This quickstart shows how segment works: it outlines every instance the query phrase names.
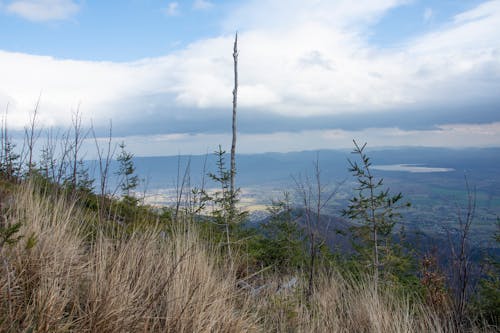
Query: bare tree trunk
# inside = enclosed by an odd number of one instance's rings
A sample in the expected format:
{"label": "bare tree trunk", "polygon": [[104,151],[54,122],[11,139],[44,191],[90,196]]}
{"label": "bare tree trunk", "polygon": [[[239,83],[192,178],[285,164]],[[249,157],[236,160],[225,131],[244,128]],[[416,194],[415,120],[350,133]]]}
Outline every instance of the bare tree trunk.
{"label": "bare tree trunk", "polygon": [[187,182],[190,178],[191,168],[191,158],[188,159],[182,178],[182,180],[180,176],[181,164],[181,157],[182,156],[178,155],[177,177],[176,184],[176,198],[175,217],[175,222],[180,223],[179,214],[182,203],[182,198],[186,193],[190,194],[190,186],[185,187]]}
{"label": "bare tree trunk", "polygon": [[[98,157],[98,162],[100,181],[100,203],[98,208],[100,220],[103,221],[105,217],[105,210],[109,177],[109,173],[112,159],[115,153],[116,145],[112,148],[112,123],[110,120],[109,131],[109,136],[106,144],[105,149],[101,149],[99,142],[95,133],[93,124],[91,125],[91,129],[94,140],[96,146]],[[108,212],[108,219],[111,213]]]}
{"label": "bare tree trunk", "polygon": [[[366,169],[366,176],[368,180],[366,184],[370,192],[369,201],[369,219],[371,224],[371,228],[373,244],[373,280],[375,291],[375,295],[379,296],[378,295],[379,275],[380,265],[379,258],[378,233],[379,231],[378,220],[376,216],[376,207],[375,198],[376,196],[374,190],[376,186],[374,182],[374,177],[371,172],[369,167],[370,165],[368,161],[363,160],[364,166],[365,171]],[[355,146],[358,151],[362,152],[366,146],[366,142],[361,148],[354,139],[353,141]]]}
{"label": "bare tree trunk", "polygon": [[379,269],[380,265],[379,260],[378,235],[379,230],[378,229],[378,222],[375,216],[376,212],[374,200],[375,195],[373,187],[373,177],[369,169],[366,168],[369,180],[370,188],[370,217],[372,225],[372,232],[374,247],[373,252],[374,250],[373,267],[374,277],[373,281],[375,290],[375,294],[378,298],[379,273]]}
{"label": "bare tree trunk", "polygon": [[72,190],[74,194],[76,191],[78,180],[78,167],[79,153],[81,146],[87,135],[86,133],[82,135],[81,120],[80,106],[79,104],[76,110],[72,117],[73,132],[72,157],[71,178]]}
{"label": "bare tree trunk", "polygon": [[17,167],[15,161],[23,155],[17,155],[14,151],[15,144],[14,144],[9,136],[8,129],[8,120],[7,122],[9,108],[9,104],[7,104],[2,122],[2,158],[3,172],[6,179],[11,180],[16,180],[16,174],[15,176],[16,168],[19,172],[20,168],[20,163]]}
{"label": "bare tree trunk", "polygon": [[[308,287],[306,293],[306,297],[308,302],[314,291],[316,267],[321,254],[320,249],[325,240],[320,234],[322,226],[321,219],[323,210],[329,203],[334,196],[338,191],[342,183],[339,183],[327,196],[325,191],[326,187],[321,180],[321,170],[318,155],[314,164],[314,179],[310,178],[306,175],[305,180],[299,179],[292,177],[296,185],[297,192],[303,204],[305,223],[309,240],[309,256]],[[328,226],[323,230],[328,231]]]}
{"label": "bare tree trunk", "polygon": [[36,123],[39,106],[41,97],[40,95],[36,103],[32,114],[29,121],[29,129],[27,126],[25,129],[25,140],[27,141],[28,151],[28,175],[31,175],[32,170],[34,165],[33,164],[33,156],[34,146],[41,132],[35,133],[36,129]]}
{"label": "bare tree trunk", "polygon": [[54,139],[53,128],[46,129],[46,141],[44,145],[43,143],[42,150],[42,154],[40,163],[41,171],[47,180],[56,181],[56,162],[55,158],[56,150],[56,142],[57,144],[59,134],[58,133]]}
{"label": "bare tree trunk", "polygon": [[315,250],[316,246],[315,231],[316,231],[313,225],[312,216],[312,185],[310,179],[306,175],[306,179],[304,182],[301,178],[299,179],[294,179],[297,187],[297,191],[303,203],[304,211],[305,224],[307,229],[307,233],[309,238],[309,262],[308,283],[308,287],[306,293],[306,297],[308,301],[312,295],[314,283],[314,269],[316,252]]}
{"label": "bare tree trunk", "polygon": [[67,170],[69,163],[69,159],[71,148],[71,142],[70,133],[71,129],[69,129],[63,133],[59,142],[60,147],[60,151],[59,164],[57,168],[57,174],[54,181],[58,184],[62,184],[66,178],[67,174]]}
{"label": "bare tree trunk", "polygon": [[[455,312],[456,319],[459,324],[463,324],[467,313],[467,308],[470,298],[470,292],[474,289],[477,282],[473,278],[470,245],[470,236],[472,224],[474,222],[476,207],[476,189],[471,189],[467,178],[465,175],[465,182],[467,193],[467,209],[464,217],[459,206],[457,214],[459,223],[458,232],[458,240],[453,240],[448,229],[448,235],[453,263],[453,274],[452,281],[454,294]],[[458,249],[456,247],[455,243],[457,243]]]}
{"label": "bare tree trunk", "polygon": [[237,104],[238,78],[238,71],[237,67],[238,63],[238,50],[237,48],[238,36],[237,32],[235,36],[233,51],[234,69],[234,78],[233,101],[232,126],[232,140],[230,162],[231,166],[230,175],[230,187],[231,203],[230,207],[231,211],[230,218],[232,219],[234,214],[235,208],[235,180],[236,168],[235,161],[236,139],[236,126]]}
{"label": "bare tree trunk", "polygon": [[7,128],[6,130],[7,122],[7,116],[8,112],[9,104],[7,103],[5,111],[3,117],[2,115],[1,140],[1,150],[0,154],[1,154],[0,158],[0,162],[2,166],[2,170],[5,172],[7,167],[7,153],[5,147],[6,149],[7,141]]}

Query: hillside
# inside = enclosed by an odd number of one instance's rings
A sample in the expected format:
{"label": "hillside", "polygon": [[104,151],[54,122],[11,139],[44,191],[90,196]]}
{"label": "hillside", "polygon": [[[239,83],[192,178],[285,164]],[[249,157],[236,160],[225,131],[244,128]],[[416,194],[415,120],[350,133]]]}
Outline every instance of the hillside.
{"label": "hillside", "polygon": [[[445,237],[440,232],[430,232],[424,237],[412,228],[405,232],[400,228],[415,226],[406,214],[425,217],[419,206],[408,209],[402,196],[389,193],[395,189],[408,189],[411,196],[441,188],[455,189],[461,178],[453,171],[464,159],[451,152],[445,157],[448,163],[435,158],[444,151],[427,151],[425,166],[449,168],[444,172],[405,173],[377,169],[377,165],[415,163],[410,154],[378,151],[381,164],[371,166],[363,150],[357,151],[362,164],[354,164],[340,187],[324,186],[321,180],[336,184],[331,172],[322,173],[318,164],[312,176],[295,176],[295,191],[265,204],[262,198],[266,190],[276,185],[286,166],[293,170],[315,163],[305,160],[319,155],[315,152],[239,157],[241,179],[253,174],[255,193],[244,189],[234,198],[230,196],[223,152],[209,158],[135,158],[122,147],[115,161],[100,169],[102,177],[94,179],[89,176],[90,165],[85,163],[21,164],[11,150],[5,149],[2,159],[0,253],[2,261],[0,285],[0,331],[118,332],[137,331],[207,332],[211,331],[302,332],[416,332],[494,331],[498,313],[497,253],[491,252],[488,258],[478,252],[476,228],[471,214]],[[147,166],[174,178],[173,201],[152,206],[136,190],[141,169]],[[464,163],[486,177],[497,155],[485,149]],[[252,220],[243,209],[249,194],[267,213],[261,221]],[[345,152],[323,152],[318,156],[328,156],[323,165],[345,163]],[[202,160],[208,180],[203,187],[191,174]],[[493,176],[476,193],[490,193],[490,202],[495,202],[497,193],[488,191],[496,180]],[[494,205],[476,205],[478,217],[487,209],[496,209]],[[467,198],[473,205],[471,191],[456,190]],[[494,223],[479,226],[494,233]],[[255,176],[268,170],[268,178]],[[236,211],[231,208],[231,202],[238,203]],[[386,188],[382,175],[392,188]],[[437,252],[433,250],[438,243],[442,245]],[[367,207],[375,207],[371,216]]]}
{"label": "hillside", "polygon": [[367,277],[340,274],[334,267],[319,269],[314,294],[307,299],[302,291],[306,284],[300,271],[291,271],[286,275],[267,274],[243,270],[249,268],[244,250],[230,265],[211,238],[200,238],[198,227],[184,220],[175,225],[157,225],[124,233],[117,229],[110,234],[109,227],[117,221],[108,220],[94,226],[96,215],[80,206],[78,202],[61,195],[40,195],[36,187],[30,182],[10,189],[3,202],[3,226],[22,223],[11,245],[1,243],[2,273],[0,279],[0,330],[22,332],[124,332],[155,331],[182,332],[291,332],[455,332],[458,328],[446,315],[428,307],[415,298],[410,302],[388,286],[376,292]]}

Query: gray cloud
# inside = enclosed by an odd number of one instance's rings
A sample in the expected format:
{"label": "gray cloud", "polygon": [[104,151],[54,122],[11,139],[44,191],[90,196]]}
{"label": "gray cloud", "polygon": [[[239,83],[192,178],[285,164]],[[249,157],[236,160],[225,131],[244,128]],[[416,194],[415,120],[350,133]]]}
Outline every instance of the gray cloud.
{"label": "gray cloud", "polygon": [[299,65],[307,67],[308,66],[318,66],[323,69],[326,70],[333,70],[334,67],[332,61],[326,57],[320,52],[315,50],[308,53],[299,59]]}
{"label": "gray cloud", "polygon": [[[256,133],[265,134],[284,131],[291,131],[340,129],[350,131],[368,128],[396,127],[405,130],[425,130],[434,129],[438,126],[453,123],[487,124],[500,121],[500,98],[465,104],[445,104],[419,105],[403,109],[381,110],[375,112],[371,110],[351,112],[327,115],[316,115],[304,117],[268,112],[264,110],[248,108],[239,108],[238,127],[240,132],[248,134]],[[171,103],[162,103],[161,100],[170,101],[169,96],[148,96],[144,101],[128,102],[123,103],[129,108],[134,108],[134,112],[113,119],[116,135],[143,135],[185,133],[208,133],[212,134],[229,132],[231,127],[231,108],[181,108]],[[106,125],[101,128],[104,134]],[[147,107],[146,99],[151,103]]]}

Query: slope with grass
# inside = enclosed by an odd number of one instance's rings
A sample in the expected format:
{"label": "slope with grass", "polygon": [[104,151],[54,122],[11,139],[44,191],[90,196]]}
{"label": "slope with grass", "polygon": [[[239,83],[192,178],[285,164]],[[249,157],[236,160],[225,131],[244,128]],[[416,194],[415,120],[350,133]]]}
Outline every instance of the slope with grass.
{"label": "slope with grass", "polygon": [[[387,285],[376,293],[367,277],[341,274],[331,267],[320,270],[314,294],[307,300],[303,291],[305,284],[300,271],[291,272],[286,276],[248,271],[243,250],[236,257],[233,265],[229,265],[218,243],[206,236],[200,237],[200,228],[184,219],[169,224],[152,223],[150,227],[131,229],[109,228],[109,224],[118,224],[114,219],[96,222],[96,213],[81,206],[80,201],[63,194],[42,194],[31,182],[13,186],[2,198],[2,227],[20,223],[20,228],[14,237],[23,236],[10,244],[4,243],[0,250],[0,331],[7,332],[360,332],[455,332],[459,330],[447,314],[436,311],[410,295],[402,295]],[[298,277],[297,284],[288,288],[278,287],[293,277]],[[476,326],[469,326],[471,331],[481,331]]]}

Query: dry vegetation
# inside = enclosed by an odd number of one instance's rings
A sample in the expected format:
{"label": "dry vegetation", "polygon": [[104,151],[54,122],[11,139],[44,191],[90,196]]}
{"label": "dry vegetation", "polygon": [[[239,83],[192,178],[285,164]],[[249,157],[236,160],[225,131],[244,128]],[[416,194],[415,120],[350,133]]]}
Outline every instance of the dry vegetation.
{"label": "dry vegetation", "polygon": [[25,188],[15,194],[5,218],[13,222],[21,219],[24,223],[20,233],[24,235],[36,235],[36,242],[27,250],[25,238],[10,248],[4,247],[1,254],[3,263],[0,284],[1,289],[0,330],[16,332],[52,332],[56,331],[97,332],[171,331],[180,332],[208,331],[213,332],[257,330],[256,319],[246,301],[235,288],[231,272],[219,269],[214,255],[197,241],[195,234],[189,231],[164,239],[156,232],[135,233],[126,237],[113,239],[99,235],[94,242],[85,241],[82,225],[86,223],[85,215],[69,202],[62,200],[55,202],[34,196],[31,189]]}
{"label": "dry vegetation", "polygon": [[369,282],[343,278],[338,274],[323,274],[310,301],[306,302],[301,282],[293,289],[277,292],[278,279],[268,278],[261,282],[269,286],[256,295],[239,286],[237,275],[226,263],[215,248],[203,243],[192,226],[165,235],[157,229],[120,236],[109,237],[100,231],[90,238],[84,226],[93,219],[74,204],[61,197],[49,199],[36,194],[32,186],[23,185],[8,198],[4,198],[3,217],[5,223],[23,222],[20,234],[25,236],[12,246],[5,245],[1,248],[0,303],[0,332],[160,332],[443,332],[455,332],[455,327],[444,317],[439,317],[423,305],[408,302],[386,289],[376,295]]}

